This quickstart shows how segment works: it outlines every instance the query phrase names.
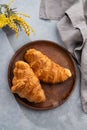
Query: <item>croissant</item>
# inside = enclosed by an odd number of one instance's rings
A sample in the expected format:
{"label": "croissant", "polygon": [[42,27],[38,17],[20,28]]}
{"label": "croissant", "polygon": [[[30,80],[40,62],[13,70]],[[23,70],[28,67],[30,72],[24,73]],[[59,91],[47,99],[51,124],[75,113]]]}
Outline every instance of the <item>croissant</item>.
{"label": "croissant", "polygon": [[33,71],[28,64],[29,63],[27,63],[23,61],[17,61],[15,65],[15,67],[13,71],[14,76],[12,81],[13,85],[11,88],[11,89],[13,93],[17,93],[20,97],[25,98],[29,101],[32,102],[38,103],[40,102],[44,102],[46,99],[44,91],[41,86],[39,80],[36,76]]}
{"label": "croissant", "polygon": [[58,64],[57,64],[54,62],[49,58],[45,55],[43,54],[39,51],[35,49],[31,49],[27,50],[27,51],[24,56],[25,60],[29,63],[30,66],[33,70],[35,74],[36,74],[39,79],[40,80],[47,83],[54,83],[52,84],[56,83],[59,83],[64,81],[68,79],[72,75],[69,69],[63,67]]}

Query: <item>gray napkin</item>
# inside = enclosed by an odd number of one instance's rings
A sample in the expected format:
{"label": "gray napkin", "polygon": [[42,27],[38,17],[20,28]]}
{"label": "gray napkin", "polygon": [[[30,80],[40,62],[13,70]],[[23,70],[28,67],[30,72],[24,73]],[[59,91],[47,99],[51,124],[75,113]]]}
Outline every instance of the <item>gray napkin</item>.
{"label": "gray napkin", "polygon": [[40,18],[47,19],[59,19],[64,16],[64,14],[65,10],[66,10],[73,4],[77,1],[79,0],[43,0],[41,1],[40,10]]}
{"label": "gray napkin", "polygon": [[87,52],[87,39],[86,41],[87,35],[86,37],[87,33],[87,27],[85,21],[85,20],[82,3],[80,0],[79,2],[78,2],[69,9],[67,10],[65,15],[60,21],[57,25],[58,29],[60,33],[61,37],[65,44],[67,49],[70,51],[80,64],[81,66],[81,94],[82,104],[84,112],[86,112],[87,114],[87,62],[86,58]]}
{"label": "gray napkin", "polygon": [[[63,8],[61,7],[63,9],[57,8],[60,6],[61,1],[55,0],[55,2],[52,0],[49,1],[52,3],[49,3],[48,2],[46,6],[46,1],[45,3],[44,1],[45,7],[43,10],[47,13],[47,14],[45,18],[52,18],[52,19],[59,18],[59,16],[63,16],[59,22],[57,23],[57,27],[60,34],[61,38],[64,43],[66,47],[72,54],[76,59],[80,65],[81,75],[81,99],[84,112],[87,113],[87,57],[86,59],[87,53],[87,27],[86,23],[87,11],[86,7],[87,3],[87,0],[81,0],[77,1],[73,4],[74,1],[66,0],[64,0],[68,2],[64,2],[66,3],[68,3],[69,1],[69,4],[65,4],[67,5]],[[73,5],[68,9],[66,9],[70,6],[70,1]],[[53,17],[49,17],[50,15],[48,16],[49,12],[50,12],[51,16]],[[48,11],[46,12],[45,8],[46,9],[48,7]],[[56,11],[60,11],[60,14],[58,13]],[[54,7],[54,3],[55,5],[55,8],[52,8],[51,7]],[[40,17],[42,16],[44,18],[40,13]],[[41,6],[42,8],[42,4],[41,2]],[[52,9],[51,12],[49,10]],[[54,17],[53,16],[53,14],[55,14]],[[63,2],[65,1],[61,0]],[[41,14],[43,12],[42,10]],[[65,10],[65,14],[64,12]],[[58,7],[57,6],[58,4]],[[41,8],[40,9],[41,11]]]}

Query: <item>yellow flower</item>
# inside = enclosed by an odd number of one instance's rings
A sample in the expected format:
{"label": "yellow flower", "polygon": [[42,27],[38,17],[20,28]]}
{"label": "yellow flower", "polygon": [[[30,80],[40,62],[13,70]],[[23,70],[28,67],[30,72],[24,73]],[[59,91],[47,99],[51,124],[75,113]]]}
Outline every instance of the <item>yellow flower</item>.
{"label": "yellow flower", "polygon": [[33,28],[32,28],[30,24],[29,24],[22,18],[18,16],[17,15],[17,19],[20,23],[20,24],[24,29],[27,35],[29,36],[31,31],[34,32],[35,32]]}
{"label": "yellow flower", "polygon": [[22,15],[22,16],[30,18],[30,16],[26,14],[22,13],[18,13],[18,15]]}
{"label": "yellow flower", "polygon": [[20,25],[24,30],[29,37],[31,31],[34,32],[35,32],[33,28],[21,17],[17,15],[13,15],[9,17],[10,21],[14,21],[19,23]]}
{"label": "yellow flower", "polygon": [[18,36],[18,32],[19,32],[17,25],[13,22],[11,22],[13,21],[9,22],[8,26],[13,30],[16,32],[16,36]]}
{"label": "yellow flower", "polygon": [[19,29],[18,28],[14,20],[15,18],[13,15],[9,17],[9,21],[8,25],[11,29],[15,31],[17,36],[18,36]]}
{"label": "yellow flower", "polygon": [[3,14],[0,14],[0,28],[2,28],[8,24],[9,23],[9,19]]}
{"label": "yellow flower", "polygon": [[[8,3],[10,4],[7,4],[4,8],[4,12],[2,9],[1,12],[3,14],[0,14],[0,28],[2,28],[6,26],[7,25],[13,30],[15,31],[17,36],[18,36],[19,29],[20,27],[24,29],[25,33],[29,36],[31,32],[31,31],[35,33],[34,29],[31,27],[31,25],[26,22],[21,16],[27,17],[30,18],[30,16],[26,14],[22,13],[17,13],[13,10],[15,9],[10,8],[11,4],[15,1],[13,0],[12,0]],[[3,5],[2,6],[3,8]]]}

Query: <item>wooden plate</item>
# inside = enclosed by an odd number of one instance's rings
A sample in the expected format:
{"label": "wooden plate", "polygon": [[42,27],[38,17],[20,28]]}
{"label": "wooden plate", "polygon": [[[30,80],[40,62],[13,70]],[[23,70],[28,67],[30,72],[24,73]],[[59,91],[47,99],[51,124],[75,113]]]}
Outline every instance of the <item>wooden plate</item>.
{"label": "wooden plate", "polygon": [[14,66],[16,61],[20,60],[24,60],[24,55],[27,49],[34,48],[40,51],[45,54],[55,62],[65,67],[70,69],[72,73],[72,77],[67,80],[66,81],[62,83],[52,84],[43,83],[41,82],[42,87],[44,90],[47,98],[46,102],[42,103],[32,103],[28,101],[25,99],[21,98],[16,94],[14,94],[15,97],[19,102],[28,107],[31,108],[39,110],[44,110],[51,109],[58,106],[62,104],[69,98],[75,87],[76,77],[76,66],[74,61],[71,55],[67,50],[56,43],[52,42],[53,41],[40,40],[38,41],[34,41],[27,44],[22,47],[15,53],[10,62],[8,69],[8,80],[10,88],[11,88],[12,85],[13,73]]}

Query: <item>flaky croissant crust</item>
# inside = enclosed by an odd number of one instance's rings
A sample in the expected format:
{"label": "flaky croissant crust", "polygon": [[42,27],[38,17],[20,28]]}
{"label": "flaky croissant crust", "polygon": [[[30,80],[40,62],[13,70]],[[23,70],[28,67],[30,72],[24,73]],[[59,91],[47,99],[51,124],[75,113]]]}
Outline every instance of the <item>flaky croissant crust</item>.
{"label": "flaky croissant crust", "polygon": [[71,71],[68,69],[63,67],[58,64],[57,64],[54,62],[49,58],[45,55],[39,51],[35,49],[31,49],[27,50],[24,57],[26,61],[27,62],[28,62],[30,66],[33,70],[35,74],[36,74],[39,79],[40,80],[47,83],[58,83],[62,82],[66,80],[70,77],[72,76]]}
{"label": "flaky croissant crust", "polygon": [[13,71],[14,75],[12,83],[13,83],[13,87],[12,85],[11,89],[13,93],[17,93],[20,97],[25,98],[29,101],[31,102],[40,103],[38,102],[43,102],[47,99],[46,98],[44,91],[41,86],[39,80],[36,76],[33,71],[27,63],[23,61],[17,61],[15,65],[15,67]]}

